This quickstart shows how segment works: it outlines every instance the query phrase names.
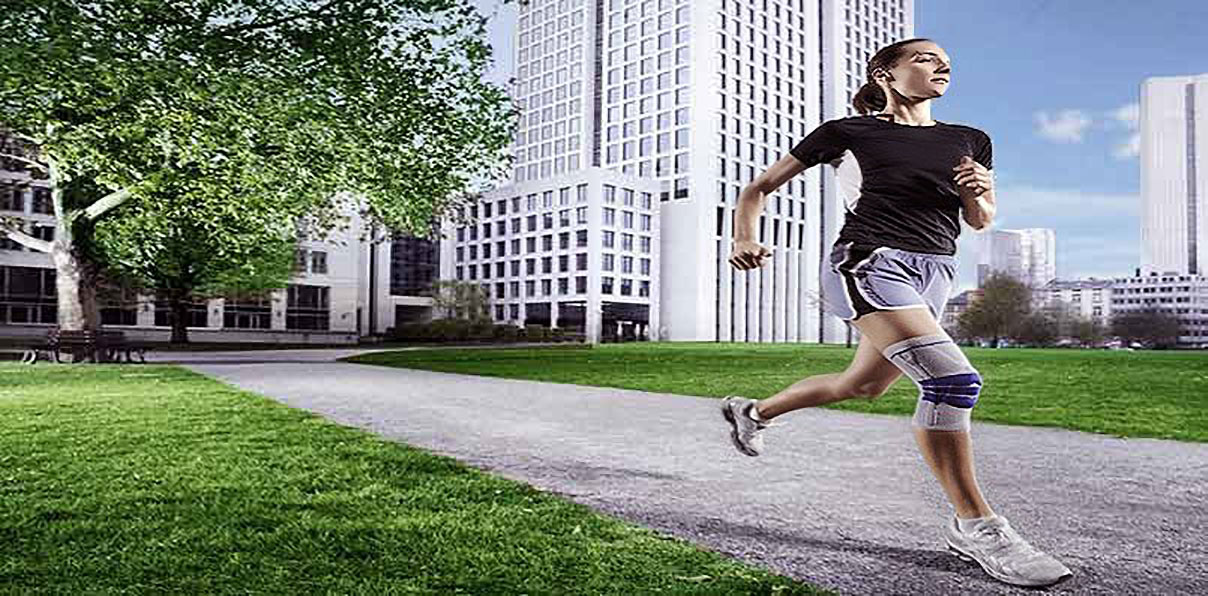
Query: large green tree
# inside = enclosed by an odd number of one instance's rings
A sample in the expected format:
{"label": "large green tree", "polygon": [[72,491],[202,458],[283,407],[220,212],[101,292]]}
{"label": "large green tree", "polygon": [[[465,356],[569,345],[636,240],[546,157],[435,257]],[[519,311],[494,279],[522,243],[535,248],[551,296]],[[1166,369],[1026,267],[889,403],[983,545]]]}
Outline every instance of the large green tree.
{"label": "large green tree", "polygon": [[[271,214],[285,222],[304,215],[322,230],[339,224],[345,201],[354,201],[368,218],[391,229],[422,235],[430,229],[429,222],[475,196],[467,184],[476,177],[497,178],[510,166],[507,150],[517,111],[503,90],[482,79],[491,52],[484,40],[484,20],[467,0],[19,0],[6,2],[0,14],[0,126],[25,146],[4,156],[48,180],[58,224],[53,242],[31,237],[10,221],[0,224],[8,238],[51,255],[57,271],[60,327],[68,330],[96,326],[80,294],[88,271],[75,238],[89,237],[102,219],[132,212],[154,219],[168,189],[186,184],[187,196],[212,198],[205,208],[186,215],[204,226]],[[94,193],[69,191],[84,178],[100,190]],[[132,201],[141,201],[140,209],[116,209]]]}

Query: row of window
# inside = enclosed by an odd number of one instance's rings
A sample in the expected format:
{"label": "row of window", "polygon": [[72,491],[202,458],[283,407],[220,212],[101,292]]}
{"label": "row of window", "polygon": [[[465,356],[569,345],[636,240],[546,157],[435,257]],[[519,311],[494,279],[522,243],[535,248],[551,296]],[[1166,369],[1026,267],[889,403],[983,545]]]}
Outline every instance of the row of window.
{"label": "row of window", "polygon": [[[621,273],[633,273],[635,261],[642,275],[650,275],[651,259],[620,255]],[[470,264],[465,266],[459,265],[455,267],[455,276],[459,279],[463,279],[463,274],[468,272],[469,279],[477,279],[477,273],[480,269],[483,279],[490,279],[492,268],[492,263],[484,263],[480,265]],[[614,271],[618,255],[606,252],[602,257],[602,270],[607,271]],[[540,261],[540,274],[553,274],[553,257],[543,257]],[[525,259],[525,275],[537,275],[538,258]],[[566,272],[570,271],[570,255],[559,255],[558,260],[558,272]],[[584,272],[587,268],[587,253],[578,253],[576,257],[575,270]],[[506,273],[505,262],[494,262],[495,277],[504,277]],[[520,276],[521,260],[514,260],[510,262],[512,276]]]}
{"label": "row of window", "polygon": [[[481,286],[488,298],[493,298],[497,300],[542,297],[583,295],[587,293],[588,278],[584,276],[575,276],[575,293],[573,295],[569,290],[570,277],[557,278],[557,294],[553,294],[553,279],[531,280],[524,281],[524,293],[521,293],[521,282],[517,281],[495,283],[493,296],[489,283]],[[604,276],[601,280],[601,292],[608,295],[633,296],[635,286],[638,297],[650,297],[650,281]]]}
{"label": "row of window", "polygon": [[[481,259],[502,258],[507,256],[505,241],[497,241],[494,246],[494,255],[492,255],[492,245],[488,242],[478,245],[459,246],[454,249],[457,262],[478,259],[481,246]],[[621,233],[621,250],[648,254],[652,254],[652,238],[648,236],[637,236],[633,234]],[[605,230],[602,234],[602,247],[610,249],[616,248],[616,232]],[[588,245],[587,230],[577,230],[575,248],[584,248]],[[559,250],[571,249],[569,232],[559,233]],[[541,238],[543,252],[553,251],[553,234],[547,234]],[[537,236],[525,238],[528,255],[537,252]],[[517,256],[521,254],[520,238],[513,238],[511,242],[511,256]],[[635,237],[637,239],[639,248],[635,251],[634,246]]]}
{"label": "row of window", "polygon": [[40,214],[53,214],[53,205],[50,189],[42,187],[25,188],[12,184],[2,184],[0,188],[0,211],[10,211],[24,213],[26,205],[26,197],[29,196],[30,212]]}
{"label": "row of window", "polygon": [[[0,266],[0,324],[53,324],[57,322],[57,290],[55,284],[56,273],[54,269],[14,266]],[[287,288],[286,329],[313,330],[325,330],[329,328],[330,312],[330,287],[294,284]],[[269,329],[271,325],[271,306],[267,297],[257,298],[234,298],[224,301],[224,327],[240,329]],[[123,292],[117,299],[100,305],[102,323],[114,325],[137,325],[138,303],[132,292]],[[205,327],[209,326],[206,302],[189,304],[188,327]],[[173,315],[167,300],[155,300],[155,326],[171,326]]]}
{"label": "row of window", "polygon": [[301,274],[309,273],[314,274],[328,274],[327,252],[302,248],[295,251],[294,272]]}

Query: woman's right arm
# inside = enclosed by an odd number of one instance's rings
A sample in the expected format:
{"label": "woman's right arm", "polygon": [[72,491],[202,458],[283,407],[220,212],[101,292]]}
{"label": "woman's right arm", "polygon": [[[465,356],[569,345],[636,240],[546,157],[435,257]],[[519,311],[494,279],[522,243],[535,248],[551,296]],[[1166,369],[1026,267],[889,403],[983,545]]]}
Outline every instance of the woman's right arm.
{"label": "woman's right arm", "polygon": [[735,211],[734,230],[734,243],[730,263],[738,269],[750,269],[762,266],[766,257],[771,256],[771,251],[755,242],[758,219],[766,204],[766,197],[786,182],[808,168],[821,163],[831,162],[842,155],[847,144],[839,125],[833,119],[818,126],[799,142],[785,155],[757,177],[741,191]]}
{"label": "woman's right arm", "polygon": [[749,269],[762,266],[765,257],[770,256],[771,252],[755,242],[758,219],[766,204],[766,197],[786,182],[805,170],[806,166],[797,158],[790,154],[786,154],[749,184],[740,193],[735,211],[734,232],[734,249],[730,262],[740,269]]}

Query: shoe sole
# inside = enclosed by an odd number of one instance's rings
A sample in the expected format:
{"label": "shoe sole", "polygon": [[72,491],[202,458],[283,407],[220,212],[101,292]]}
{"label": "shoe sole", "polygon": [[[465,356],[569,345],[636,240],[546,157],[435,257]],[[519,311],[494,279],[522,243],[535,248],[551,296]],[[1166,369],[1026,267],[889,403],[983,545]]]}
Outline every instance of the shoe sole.
{"label": "shoe sole", "polygon": [[731,426],[731,439],[736,448],[743,454],[754,457],[759,455],[743,445],[738,437],[737,423],[731,409],[727,403],[723,401],[722,408],[722,413],[723,417]]}
{"label": "shoe sole", "polygon": [[974,563],[978,564],[986,573],[995,579],[1011,585],[1027,587],[1047,587],[1061,583],[1073,576],[1071,573],[1066,574],[1051,582],[1023,583],[1012,580],[989,568],[971,555],[961,550],[957,547],[949,540],[944,538],[950,552],[962,561]]}

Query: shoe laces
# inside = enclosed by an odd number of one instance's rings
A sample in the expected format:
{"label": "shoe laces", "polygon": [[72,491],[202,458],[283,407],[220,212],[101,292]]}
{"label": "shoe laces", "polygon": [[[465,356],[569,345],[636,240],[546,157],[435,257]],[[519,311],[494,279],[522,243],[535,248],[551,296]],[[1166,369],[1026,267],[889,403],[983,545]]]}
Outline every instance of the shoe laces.
{"label": "shoe laces", "polygon": [[1006,553],[1028,559],[1033,559],[1045,556],[1045,554],[1034,547],[1015,532],[1006,521],[998,519],[1002,521],[994,520],[982,524],[974,530],[974,534],[980,538],[992,540],[998,547],[993,550],[997,553]]}

